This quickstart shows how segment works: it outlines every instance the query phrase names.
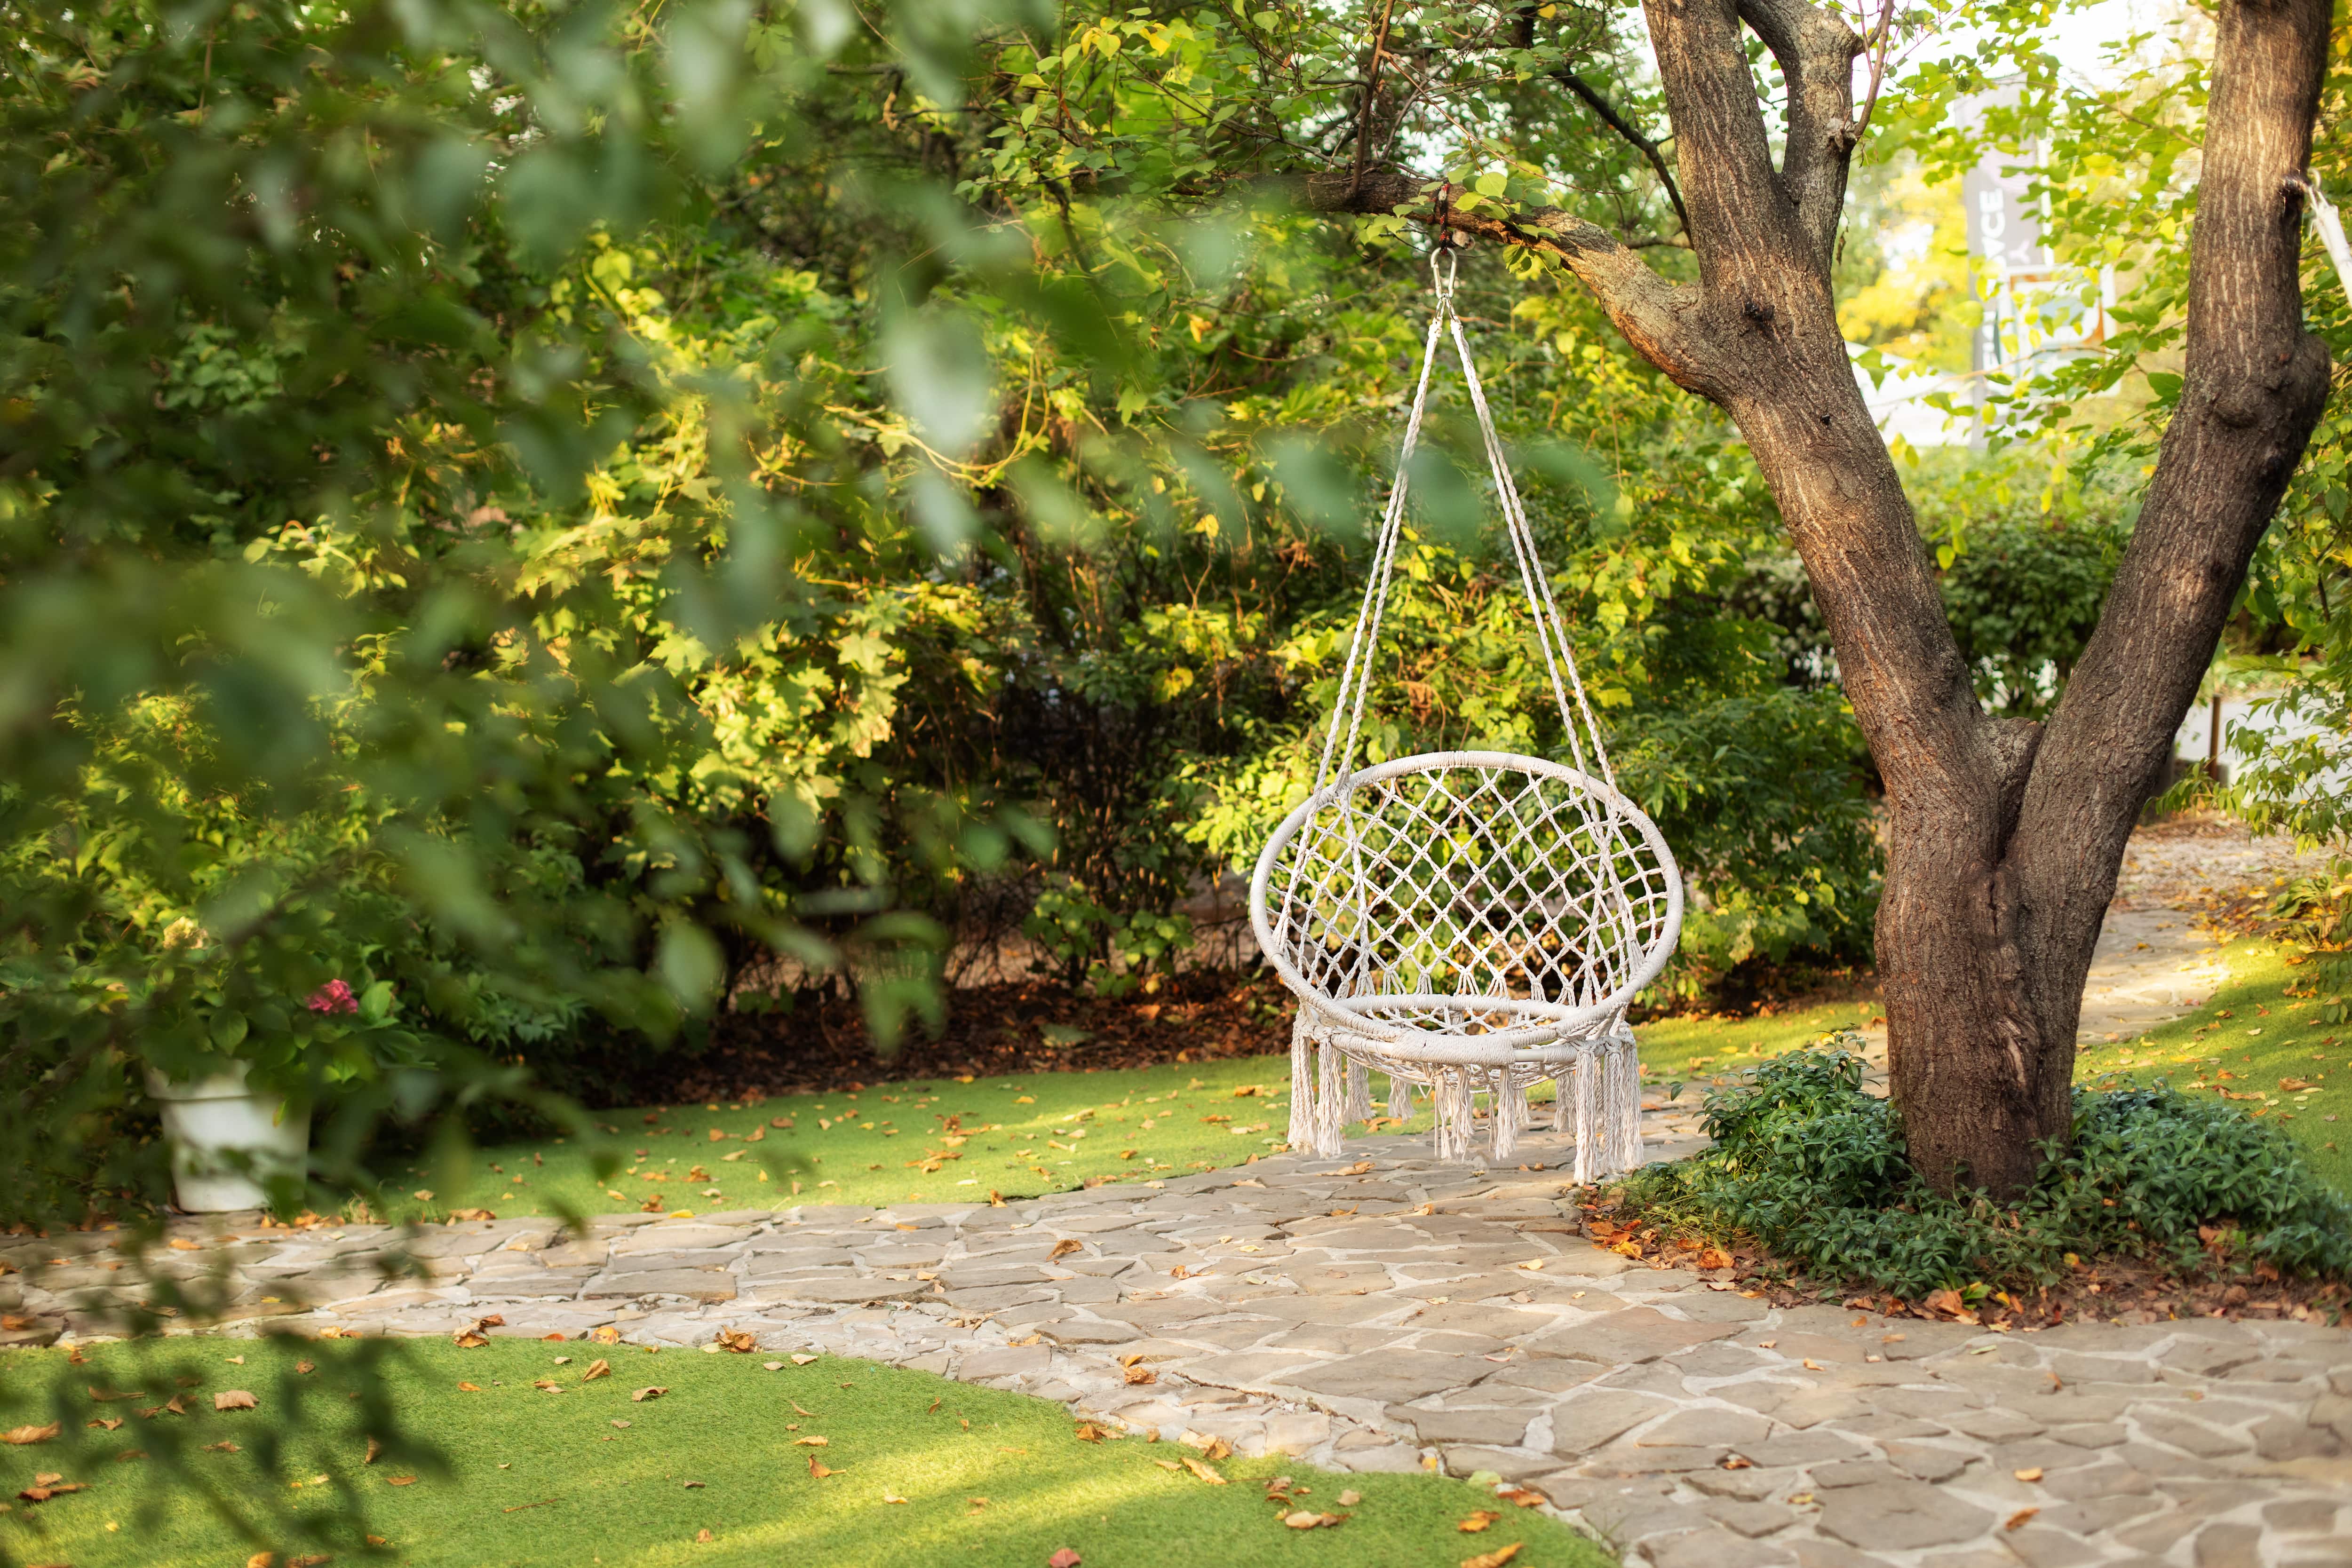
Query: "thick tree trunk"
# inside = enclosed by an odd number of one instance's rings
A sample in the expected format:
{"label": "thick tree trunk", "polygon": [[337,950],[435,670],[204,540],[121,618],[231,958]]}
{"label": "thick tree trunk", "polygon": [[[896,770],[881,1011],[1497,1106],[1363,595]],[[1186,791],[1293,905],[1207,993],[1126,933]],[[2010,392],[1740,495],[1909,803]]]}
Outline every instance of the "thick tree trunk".
{"label": "thick tree trunk", "polygon": [[[1802,0],[1647,0],[1647,16],[1673,120],[1683,204],[1702,277],[1696,288],[1670,286],[1602,230],[1563,213],[1451,215],[1450,226],[1555,255],[1592,289],[1635,348],[1681,384],[1726,408],[1748,440],[1801,554],[1836,649],[1844,686],[1885,783],[1892,836],[1876,945],[1889,1020],[1895,1092],[1914,1162],[1932,1182],[2013,1195],[2036,1175],[2043,1144],[2066,1136],[2081,990],[2130,830],[2165,761],[2251,559],[2316,421],[2327,390],[2328,356],[2300,321],[2301,181],[2324,71],[2330,15],[2324,0],[2221,0],[2192,255],[2185,383],[2142,514],[2099,624],[2048,727],[1986,716],[1950,630],[1908,500],[1856,384],[1835,318],[1829,274],[1854,125],[1852,63],[1860,43],[1841,20]],[[1426,199],[1427,183],[1388,170],[1308,182],[1310,204],[1395,211]],[[1773,54],[1790,87],[1784,153],[1775,168],[1740,30],[1743,22]]]}

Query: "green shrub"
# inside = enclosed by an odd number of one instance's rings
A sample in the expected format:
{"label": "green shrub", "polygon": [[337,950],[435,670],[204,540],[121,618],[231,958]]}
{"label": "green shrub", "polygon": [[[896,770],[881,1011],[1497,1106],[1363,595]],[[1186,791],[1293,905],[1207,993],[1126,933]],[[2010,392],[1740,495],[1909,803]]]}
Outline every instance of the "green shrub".
{"label": "green shrub", "polygon": [[1742,1233],[1809,1274],[1914,1296],[1938,1291],[2044,1286],[2063,1276],[2072,1257],[2132,1257],[2190,1276],[2231,1258],[2240,1268],[2264,1261],[2284,1273],[2352,1278],[2352,1204],[2322,1185],[2288,1135],[2222,1104],[2192,1100],[2164,1086],[2116,1091],[2075,1090],[2071,1147],[2054,1153],[2022,1201],[2005,1207],[1977,1192],[1938,1197],[1910,1169],[1895,1106],[1864,1092],[1858,1036],[1843,1035],[1828,1049],[1792,1053],[1759,1068],[1746,1082],[1708,1093],[1704,1123],[1715,1144],[1692,1159],[1636,1172],[1613,1190],[1652,1225],[1717,1235]]}

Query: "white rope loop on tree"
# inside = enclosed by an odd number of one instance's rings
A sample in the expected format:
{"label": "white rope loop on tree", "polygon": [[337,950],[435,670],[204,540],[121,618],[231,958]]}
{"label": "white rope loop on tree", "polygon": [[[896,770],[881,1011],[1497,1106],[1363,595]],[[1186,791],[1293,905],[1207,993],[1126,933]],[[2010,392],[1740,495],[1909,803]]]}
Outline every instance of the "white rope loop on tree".
{"label": "white rope loop on tree", "polygon": [[[1294,1030],[1291,1143],[1337,1155],[1344,1125],[1370,1114],[1370,1071],[1390,1073],[1391,1111],[1405,1115],[1413,1084],[1429,1087],[1437,1104],[1439,1157],[1467,1158],[1476,1097],[1486,1096],[1495,1157],[1507,1157],[1528,1119],[1528,1089],[1548,1078],[1559,1088],[1554,1126],[1577,1130],[1576,1180],[1585,1181],[1639,1164],[1639,1069],[1624,1009],[1670,959],[1681,925],[1680,871],[1656,826],[1621,792],[1454,302],[1454,256],[1432,258],[1435,303],[1362,598],[1309,797],[1277,827],[1259,858],[1250,892],[1253,927],[1267,957],[1301,1003]],[[1574,766],[1505,752],[1423,753],[1358,769],[1355,761],[1441,335],[1450,337],[1465,374],[1516,565]]]}

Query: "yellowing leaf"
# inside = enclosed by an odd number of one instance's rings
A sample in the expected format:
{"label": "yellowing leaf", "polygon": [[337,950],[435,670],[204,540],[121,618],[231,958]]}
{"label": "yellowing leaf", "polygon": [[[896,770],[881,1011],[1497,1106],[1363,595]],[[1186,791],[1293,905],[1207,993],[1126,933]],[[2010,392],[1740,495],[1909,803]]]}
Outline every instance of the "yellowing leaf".
{"label": "yellowing leaf", "polygon": [[58,1437],[61,1428],[60,1424],[53,1422],[44,1426],[20,1426],[0,1433],[0,1443],[16,1446],[25,1446],[48,1441]]}
{"label": "yellowing leaf", "polygon": [[658,1398],[664,1396],[670,1390],[666,1386],[646,1386],[632,1393],[632,1401],[641,1403]]}
{"label": "yellowing leaf", "polygon": [[1209,1484],[1221,1486],[1227,1484],[1226,1479],[1210,1466],[1190,1456],[1183,1456],[1181,1460],[1181,1465],[1197,1478]]}
{"label": "yellowing leaf", "polygon": [[258,1407],[256,1396],[249,1392],[241,1390],[226,1390],[215,1394],[214,1397],[214,1406],[216,1411],[252,1409]]}
{"label": "yellowing leaf", "polygon": [[597,1358],[586,1368],[581,1379],[583,1383],[610,1376],[613,1373],[608,1360]]}
{"label": "yellowing leaf", "polygon": [[1515,1542],[1495,1551],[1462,1560],[1461,1568],[1503,1568],[1521,1552],[1524,1543]]}
{"label": "yellowing leaf", "polygon": [[1497,1512],[1488,1510],[1476,1510],[1456,1525],[1460,1532],[1471,1533],[1486,1531],[1500,1516]]}

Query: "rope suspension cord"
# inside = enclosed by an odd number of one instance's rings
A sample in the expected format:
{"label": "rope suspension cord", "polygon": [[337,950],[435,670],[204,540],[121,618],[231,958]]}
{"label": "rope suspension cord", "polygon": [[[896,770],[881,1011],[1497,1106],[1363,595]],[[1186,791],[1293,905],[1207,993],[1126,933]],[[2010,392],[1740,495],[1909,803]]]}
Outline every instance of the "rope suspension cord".
{"label": "rope suspension cord", "polygon": [[[1520,583],[1536,622],[1538,640],[1575,766],[1587,772],[1587,745],[1601,778],[1613,787],[1615,781],[1598,723],[1590,706],[1548,576],[1542,572],[1530,524],[1507,462],[1454,303],[1458,261],[1455,251],[1442,246],[1429,258],[1436,307],[1425,335],[1423,352],[1367,583],[1316,778],[1318,793],[1336,777],[1346,777],[1355,755],[1410,486],[1410,465],[1418,445],[1441,334],[1449,334],[1459,359],[1497,494]],[[1339,744],[1339,713],[1347,713],[1344,747]]]}
{"label": "rope suspension cord", "polygon": [[[1391,1112],[1406,1118],[1415,1083],[1435,1094],[1440,1158],[1467,1158],[1476,1095],[1489,1101],[1495,1157],[1507,1157],[1528,1119],[1527,1089],[1549,1078],[1559,1088],[1554,1125],[1577,1130],[1576,1180],[1628,1168],[1640,1159],[1638,1067],[1624,1008],[1671,957],[1683,913],[1680,874],[1656,826],[1622,794],[1454,303],[1456,256],[1443,249],[1430,259],[1435,301],[1358,614],[1309,794],[1266,842],[1252,883],[1251,918],[1262,949],[1300,1003],[1293,1034],[1292,1143],[1336,1155],[1344,1124],[1370,1116],[1370,1071],[1391,1074]],[[1573,765],[1490,751],[1426,753],[1357,768],[1358,751],[1440,339],[1450,339],[1464,374],[1517,574]]]}

